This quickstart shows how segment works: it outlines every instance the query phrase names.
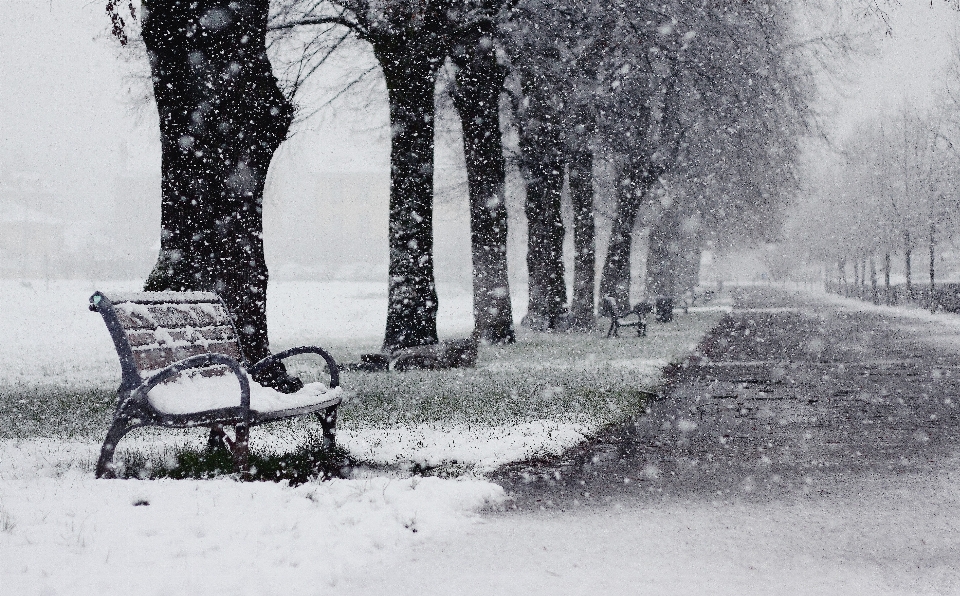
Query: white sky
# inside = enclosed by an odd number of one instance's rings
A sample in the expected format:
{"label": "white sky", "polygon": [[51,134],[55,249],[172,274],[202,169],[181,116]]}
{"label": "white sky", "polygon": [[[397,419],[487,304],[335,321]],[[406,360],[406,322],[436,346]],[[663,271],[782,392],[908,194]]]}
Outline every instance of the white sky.
{"label": "white sky", "polygon": [[[159,151],[153,114],[148,111],[138,118],[130,109],[126,94],[131,84],[123,79],[125,68],[119,64],[116,45],[108,36],[108,23],[102,0],[0,0],[0,165],[15,166],[44,175],[64,196],[65,208],[82,216],[110,189],[110,182],[120,170],[119,148],[125,141],[131,153],[127,173],[154,173],[159,171]],[[850,68],[860,73],[856,84],[846,87],[846,98],[837,101],[839,131],[858,119],[896,106],[906,94],[924,101],[951,53],[950,32],[956,30],[960,15],[940,0],[905,0],[887,9],[894,35],[879,37],[877,55],[865,57]],[[387,170],[388,140],[385,134],[352,131],[349,122],[339,117],[324,118],[324,124],[308,123],[280,153],[276,171],[293,172],[303,165],[319,171]],[[382,120],[386,114],[370,113],[370,120]]]}
{"label": "white sky", "polygon": [[828,105],[836,103],[838,125],[844,129],[857,121],[893,111],[906,99],[921,104],[929,102],[932,90],[941,82],[943,72],[952,56],[955,36],[960,26],[960,13],[943,0],[902,0],[899,4],[886,7],[891,34],[883,36],[881,28],[874,39],[875,50],[873,54],[853,59],[847,70],[852,76],[851,82],[843,87],[841,92],[845,97],[835,97],[828,89],[825,94]]}

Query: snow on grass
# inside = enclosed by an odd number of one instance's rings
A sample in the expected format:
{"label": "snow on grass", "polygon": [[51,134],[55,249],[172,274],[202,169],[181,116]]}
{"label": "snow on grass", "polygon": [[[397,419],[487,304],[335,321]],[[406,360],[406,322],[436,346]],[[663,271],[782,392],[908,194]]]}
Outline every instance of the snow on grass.
{"label": "snow on grass", "polygon": [[[7,303],[0,311],[0,356],[6,364],[0,371],[0,594],[330,594],[373,567],[392,564],[426,538],[458,534],[477,522],[476,510],[503,502],[503,489],[476,476],[510,461],[563,452],[606,424],[640,412],[659,380],[662,367],[691,349],[722,314],[716,309],[695,310],[668,325],[651,325],[649,338],[604,339],[603,333],[560,335],[520,332],[516,346],[482,347],[475,369],[397,373],[344,372],[341,383],[351,397],[341,409],[338,442],[369,467],[358,469],[350,479],[300,485],[236,482],[228,476],[210,480],[96,481],[92,472],[111,414],[120,371],[111,341],[100,317],[85,308],[93,289],[136,290],[136,283],[95,286],[79,282],[21,283],[0,281]],[[323,344],[343,363],[379,347],[387,296],[381,283],[281,283],[271,285],[270,322],[274,350],[301,344]],[[134,431],[119,444],[117,460],[168,461],[184,448],[200,449],[206,438],[201,430],[146,429]],[[256,453],[294,449],[315,428],[313,418],[300,418],[253,429],[250,448]],[[465,292],[441,288],[440,336],[466,336],[471,326],[470,295]],[[432,470],[446,478],[415,474]]]}
{"label": "snow on grass", "polygon": [[[722,314],[717,308],[702,308],[665,325],[652,324],[647,338],[638,338],[627,329],[621,338],[606,339],[600,330],[592,334],[545,334],[520,331],[517,345],[481,348],[476,368],[446,371],[413,371],[402,374],[343,372],[342,384],[352,397],[340,410],[340,441],[354,456],[367,463],[417,469],[440,467],[441,471],[482,472],[517,459],[562,452],[602,426],[641,411],[665,364],[692,348]],[[0,357],[8,364],[0,370],[0,438],[69,437],[99,442],[109,423],[120,368],[102,318],[86,309],[94,284],[74,281],[32,282],[0,281],[0,287],[10,299],[0,314],[0,328],[8,340],[0,344]],[[328,347],[339,362],[358,362],[361,353],[378,349],[386,303],[385,284],[363,282],[282,282],[270,285],[270,326],[274,350],[307,343]],[[454,287],[441,288],[439,326],[442,337],[466,336],[472,319],[470,294]],[[292,446],[305,435],[302,420],[255,429],[253,440],[280,449]],[[167,441],[157,438],[160,452],[174,450],[185,434],[166,433]],[[136,282],[96,285],[103,290],[131,291]],[[311,368],[306,360],[291,365],[309,381]],[[130,440],[143,432],[121,442],[121,456]]]}
{"label": "snow on grass", "polygon": [[510,425],[479,425],[428,423],[418,425],[380,428],[347,428],[340,431],[339,438],[353,456],[363,461],[409,469],[443,468],[445,472],[468,471],[479,473],[491,471],[502,464],[538,456],[555,455],[584,440],[594,428],[591,424],[548,420],[534,420]]}
{"label": "snow on grass", "polygon": [[240,483],[226,478],[202,481],[96,481],[90,472],[96,450],[86,443],[35,440],[28,442],[7,441],[0,444],[0,590],[5,594],[53,594],[88,595],[129,594],[218,594],[285,595],[331,593],[341,581],[401,555],[421,540],[464,529],[477,521],[476,510],[501,503],[504,497],[501,487],[478,479],[392,478],[383,476],[305,484],[295,488],[273,483]]}

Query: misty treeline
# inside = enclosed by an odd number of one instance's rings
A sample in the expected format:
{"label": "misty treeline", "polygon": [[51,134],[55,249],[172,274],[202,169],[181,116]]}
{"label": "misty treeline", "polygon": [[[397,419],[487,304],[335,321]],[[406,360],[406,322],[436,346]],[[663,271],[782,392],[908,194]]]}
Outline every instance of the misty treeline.
{"label": "misty treeline", "polygon": [[[525,184],[529,289],[526,323],[536,329],[592,329],[597,290],[625,307],[629,299],[631,241],[642,215],[649,226],[646,295],[674,297],[696,286],[701,251],[708,242],[721,247],[745,238],[766,238],[777,230],[782,206],[795,188],[793,165],[813,86],[804,45],[791,37],[795,23],[791,7],[779,2],[684,2],[648,3],[564,1],[410,2],[330,2],[276,1],[271,28],[326,38],[329,49],[342,42],[345,31],[370,44],[385,76],[391,115],[391,313],[405,334],[417,329],[416,341],[435,341],[436,297],[433,282],[429,220],[420,216],[431,207],[432,129],[435,107],[432,96],[441,67],[453,67],[451,94],[462,125],[471,209],[475,315],[478,335],[489,342],[510,341],[513,335],[506,263],[504,130],[516,130],[519,140],[517,162]],[[595,254],[594,163],[603,160],[614,165],[617,193],[611,239],[604,255]],[[573,296],[567,295],[562,247],[565,234],[573,235]],[[573,230],[564,230],[560,199],[566,187],[573,208]],[[403,345],[407,338],[397,337],[389,321],[385,345]],[[412,198],[409,170],[426,177]],[[422,78],[427,80],[417,96],[408,88]],[[602,261],[600,280],[594,279],[598,256]],[[402,209],[414,209],[418,217],[411,219]],[[410,289],[425,288],[413,301]],[[413,147],[408,136],[424,143]]]}
{"label": "misty treeline", "polygon": [[[923,106],[905,99],[898,109],[859,123],[839,145],[840,162],[819,167],[808,195],[817,202],[805,209],[790,234],[804,244],[807,256],[828,266],[828,282],[839,291],[890,304],[905,300],[918,300],[936,309],[937,257],[939,248],[953,245],[960,207],[960,62],[955,63],[931,101]],[[903,279],[902,289],[890,282],[894,267]]]}
{"label": "misty treeline", "polygon": [[[469,193],[476,337],[500,344],[514,339],[506,253],[507,229],[504,132],[515,131],[519,138],[517,164],[524,180],[528,237],[529,298],[526,322],[535,329],[590,329],[594,322],[596,293],[614,296],[622,308],[629,300],[631,242],[639,224],[649,228],[645,295],[672,298],[696,286],[701,252],[777,235],[784,205],[798,187],[794,170],[798,139],[807,125],[814,83],[810,55],[843,42],[843,35],[798,39],[797,13],[822,9],[816,1],[802,7],[780,0],[631,2],[572,0],[339,0],[143,0],[141,34],[148,51],[162,137],[162,250],[147,289],[217,289],[235,316],[251,360],[266,350],[265,292],[267,275],[262,239],[262,188],[272,156],[290,128],[299,89],[329,61],[349,60],[341,49],[357,41],[371,49],[379,68],[359,71],[344,91],[379,72],[387,89],[391,130],[389,240],[389,300],[384,349],[436,343],[437,298],[433,268],[433,200],[435,93],[441,68],[453,73],[449,93],[461,122]],[[602,161],[615,171],[617,199],[606,254],[597,255],[593,175]],[[567,296],[562,248],[566,233],[574,235],[573,296]],[[266,52],[268,42],[284,49],[289,76],[278,84]],[[573,206],[573,230],[564,229],[560,205],[565,188]],[[593,276],[602,258],[600,280]]]}

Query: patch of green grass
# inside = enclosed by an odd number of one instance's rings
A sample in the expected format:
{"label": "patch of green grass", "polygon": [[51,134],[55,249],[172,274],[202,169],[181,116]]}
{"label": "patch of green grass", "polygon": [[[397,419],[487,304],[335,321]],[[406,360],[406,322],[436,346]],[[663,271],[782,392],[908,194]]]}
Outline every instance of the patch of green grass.
{"label": "patch of green grass", "polygon": [[0,439],[37,437],[87,438],[104,435],[111,421],[116,401],[116,391],[101,389],[74,389],[56,386],[33,387],[19,386],[0,387]]}
{"label": "patch of green grass", "polygon": [[[660,380],[660,364],[680,359],[719,319],[722,313],[710,311],[680,315],[674,323],[651,324],[647,338],[638,338],[626,329],[621,337],[607,339],[602,332],[557,334],[521,331],[516,344],[507,346],[481,346],[476,368],[435,371],[382,372],[376,373],[348,371],[341,374],[342,385],[355,396],[341,407],[340,420],[353,426],[385,426],[442,422],[499,425],[538,419],[607,423],[619,421],[643,411]],[[340,346],[333,349],[339,359],[357,362],[362,349]]]}
{"label": "patch of green grass", "polygon": [[[320,432],[311,432],[297,449],[283,453],[251,451],[249,459],[250,472],[245,479],[255,481],[287,482],[291,485],[298,485],[314,479],[326,479],[343,476],[345,468],[352,464],[343,448],[324,449]],[[154,479],[164,478],[181,479],[202,479],[235,473],[234,461],[230,452],[223,446],[199,448],[180,447],[167,454],[148,456],[138,451],[127,452],[117,460],[118,476],[125,478]]]}

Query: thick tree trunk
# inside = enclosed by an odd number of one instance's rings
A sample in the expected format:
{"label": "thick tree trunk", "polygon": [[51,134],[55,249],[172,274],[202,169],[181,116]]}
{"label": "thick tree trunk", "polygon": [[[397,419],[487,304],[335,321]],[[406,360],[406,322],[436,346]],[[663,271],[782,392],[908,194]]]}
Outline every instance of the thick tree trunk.
{"label": "thick tree trunk", "polygon": [[458,69],[453,99],[462,123],[465,158],[469,189],[473,278],[473,301],[476,336],[479,340],[490,343],[512,343],[515,339],[507,263],[507,212],[505,202],[505,164],[500,126],[499,100],[507,70],[498,63],[492,49],[487,50],[478,42],[471,47],[474,52],[454,57]]}
{"label": "thick tree trunk", "polygon": [[533,149],[528,149],[532,163],[528,167],[527,187],[525,209],[528,222],[528,245],[527,262],[529,279],[528,324],[535,329],[552,329],[556,327],[559,317],[564,314],[567,300],[564,274],[563,243],[565,232],[561,215],[561,201],[564,164],[558,146],[540,152]]}
{"label": "thick tree trunk", "polygon": [[653,297],[657,306],[657,319],[661,322],[670,322],[673,317],[673,307],[677,294],[677,280],[676,275],[679,269],[681,237],[681,228],[677,206],[665,210],[650,232],[646,274],[646,287],[648,297]]}
{"label": "thick tree trunk", "polygon": [[268,0],[144,0],[142,33],[149,55],[161,131],[162,165],[161,247],[158,261],[144,285],[147,290],[203,290],[219,292],[235,321],[244,358],[251,363],[269,355],[266,313],[267,268],[264,257],[262,233],[262,200],[265,181],[272,156],[287,134],[294,110],[279,89],[265,51],[265,34],[268,11]]}
{"label": "thick tree trunk", "polygon": [[875,304],[879,304],[878,283],[876,266],[875,261],[873,256],[869,256],[870,279],[871,285],[871,301]]}
{"label": "thick tree trunk", "polygon": [[398,43],[375,43],[373,48],[384,72],[388,93],[392,139],[391,150],[391,187],[390,191],[388,311],[383,349],[390,351],[409,347],[438,343],[436,320],[438,305],[434,274],[433,239],[434,99],[435,80],[440,61],[421,49]]}
{"label": "thick tree trunk", "polygon": [[565,164],[559,120],[560,116],[544,96],[536,79],[525,81],[524,88],[525,103],[520,119],[520,145],[522,170],[526,184],[525,212],[528,224],[528,245],[527,260],[529,285],[528,310],[523,322],[534,330],[557,329],[566,313],[567,298],[564,274],[563,252],[564,228],[561,215],[561,201]]}
{"label": "thick tree trunk", "polygon": [[595,226],[593,202],[593,154],[588,148],[574,153],[570,159],[568,174],[569,188],[573,212],[574,252],[573,293],[571,304],[571,321],[573,328],[581,330],[592,330],[595,324],[595,307],[594,302],[595,280]]}
{"label": "thick tree trunk", "polygon": [[638,211],[646,192],[647,188],[639,183],[635,172],[628,169],[621,173],[617,182],[617,190],[618,196],[616,214],[613,222],[606,255],[601,273],[599,292],[601,297],[610,296],[616,300],[618,307],[622,310],[629,308],[632,235]]}

